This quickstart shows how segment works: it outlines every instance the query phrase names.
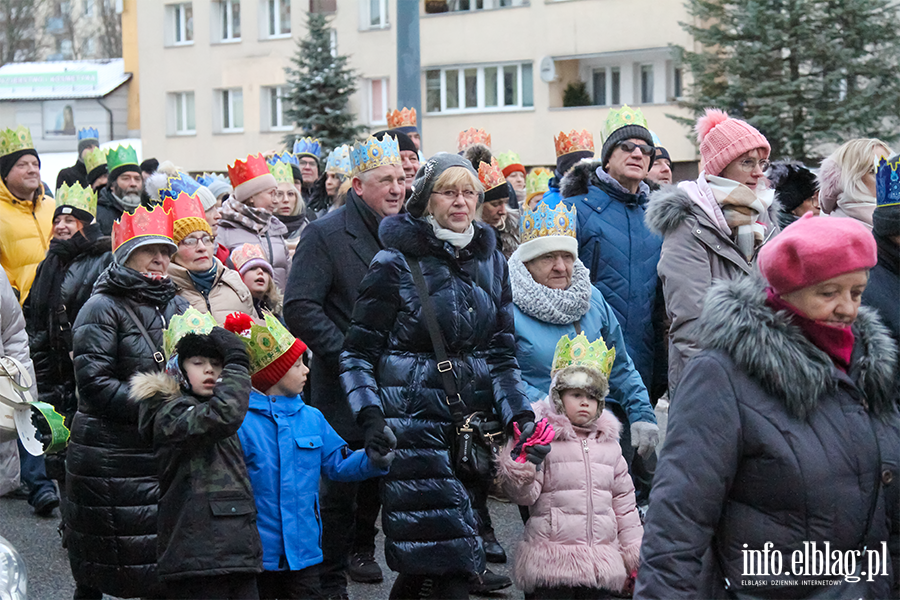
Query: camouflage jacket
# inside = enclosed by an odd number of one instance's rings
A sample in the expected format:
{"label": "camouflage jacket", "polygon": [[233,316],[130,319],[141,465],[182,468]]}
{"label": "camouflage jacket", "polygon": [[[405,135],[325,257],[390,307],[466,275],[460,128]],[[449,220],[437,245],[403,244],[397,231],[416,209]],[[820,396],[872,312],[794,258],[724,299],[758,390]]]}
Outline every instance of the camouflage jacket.
{"label": "camouflage jacket", "polygon": [[160,486],[157,545],[158,574],[162,580],[243,572],[252,574],[262,570],[262,550],[256,523],[257,519],[255,504],[240,441],[236,434],[247,412],[251,383],[246,367],[230,364],[225,366],[213,397],[200,398],[184,391],[175,379],[163,373],[146,373],[133,376],[130,396],[139,403],[139,430],[154,445]]}

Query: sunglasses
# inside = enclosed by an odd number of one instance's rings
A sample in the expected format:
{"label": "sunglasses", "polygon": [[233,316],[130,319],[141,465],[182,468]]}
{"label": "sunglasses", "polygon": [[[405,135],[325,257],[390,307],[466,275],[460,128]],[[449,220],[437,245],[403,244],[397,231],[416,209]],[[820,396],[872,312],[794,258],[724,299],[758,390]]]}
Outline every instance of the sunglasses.
{"label": "sunglasses", "polygon": [[653,156],[655,153],[655,148],[653,145],[643,144],[639,144],[629,141],[623,141],[616,144],[616,147],[629,154],[631,154],[636,148],[639,149],[644,156]]}

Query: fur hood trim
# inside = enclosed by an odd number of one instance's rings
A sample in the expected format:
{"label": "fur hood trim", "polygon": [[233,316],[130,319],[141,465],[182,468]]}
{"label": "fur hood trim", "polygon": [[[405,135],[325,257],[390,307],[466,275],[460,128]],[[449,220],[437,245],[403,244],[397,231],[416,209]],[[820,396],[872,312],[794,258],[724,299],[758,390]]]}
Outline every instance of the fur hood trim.
{"label": "fur hood trim", "polygon": [[181,393],[179,383],[172,377],[163,372],[155,372],[151,373],[139,373],[133,376],[130,380],[129,399],[138,402],[153,402],[160,403],[164,401],[179,397]]}
{"label": "fur hood trim", "polygon": [[694,213],[693,208],[695,204],[688,194],[675,185],[665,185],[651,195],[645,214],[645,223],[651,231],[658,235],[664,236],[675,229]]}
{"label": "fur hood trim", "polygon": [[[822,395],[835,391],[837,384],[833,363],[829,356],[809,341],[784,310],[776,312],[766,305],[765,281],[760,276],[751,276],[733,281],[723,281],[712,286],[706,297],[699,322],[698,335],[700,348],[721,350],[732,359],[737,367],[758,383],[766,393],[782,400],[787,410],[797,418],[804,419],[814,409]],[[862,306],[853,327],[855,343],[849,374],[865,395],[871,412],[881,415],[890,409],[894,367],[897,355],[896,346],[874,311]]]}
{"label": "fur hood trim", "polygon": [[[447,249],[444,243],[436,237],[430,224],[423,219],[405,213],[382,219],[379,229],[379,238],[385,248],[393,248],[404,254],[418,257],[433,256],[446,260],[453,260],[453,255]],[[460,252],[470,252],[479,261],[488,259],[496,250],[496,238],[493,228],[481,222],[474,221],[475,233],[469,245]]]}
{"label": "fur hood trim", "polygon": [[[554,428],[554,440],[574,440],[579,438],[574,426],[565,414],[561,414],[551,403],[548,398],[532,404],[536,421],[546,417],[549,423]],[[617,417],[609,410],[603,410],[599,417],[584,427],[579,427],[579,429],[588,431],[588,436],[602,442],[619,440],[622,426]]]}
{"label": "fur hood trim", "polygon": [[582,161],[573,166],[560,182],[560,192],[563,198],[585,195],[588,191],[589,185],[599,185],[599,179],[596,174],[596,169],[602,167],[602,162],[598,160],[596,161]]}

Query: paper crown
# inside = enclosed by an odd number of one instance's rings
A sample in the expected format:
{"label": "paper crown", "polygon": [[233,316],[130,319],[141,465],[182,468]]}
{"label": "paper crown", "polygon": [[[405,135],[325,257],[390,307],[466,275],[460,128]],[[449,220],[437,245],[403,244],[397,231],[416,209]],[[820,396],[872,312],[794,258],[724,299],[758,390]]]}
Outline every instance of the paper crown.
{"label": "paper crown", "polygon": [[287,183],[293,185],[294,181],[291,163],[276,159],[274,161],[270,158],[267,162],[269,172],[274,176],[277,183]]}
{"label": "paper crown", "polygon": [[350,157],[350,147],[345,144],[334,149],[327,158],[325,173],[335,173],[345,177],[350,175],[352,168]]}
{"label": "paper crown", "polygon": [[321,149],[319,141],[320,140],[309,137],[306,137],[296,140],[293,146],[293,153],[298,156],[303,155],[310,156],[318,159],[321,155]]}
{"label": "paper crown", "polygon": [[83,128],[78,131],[77,136],[78,141],[85,139],[95,139],[99,140],[99,133],[98,129],[94,128]]}
{"label": "paper crown", "polygon": [[84,162],[87,173],[89,174],[96,168],[107,164],[107,157],[103,150],[97,147],[91,149],[85,157]]}
{"label": "paper crown", "polygon": [[593,136],[588,130],[575,131],[573,128],[568,135],[564,132],[560,132],[559,135],[554,137],[556,156],[559,157],[570,153],[583,151],[592,152],[595,150]]}
{"label": "paper crown", "polygon": [[268,269],[271,273],[272,269],[268,259],[260,246],[256,244],[245,243],[231,251],[229,258],[237,271],[240,272],[243,267],[249,263],[259,263],[258,266],[268,265]]}
{"label": "paper crown", "polygon": [[563,202],[559,202],[554,208],[549,208],[546,203],[540,203],[533,211],[527,208],[523,209],[520,221],[520,245],[533,240],[550,236],[564,236],[576,238],[577,213],[575,207],[567,208]]}
{"label": "paper crown", "polygon": [[381,141],[372,136],[350,148],[350,159],[353,175],[358,174],[381,166],[394,165],[401,165],[399,146],[397,140],[389,135],[384,135]]}
{"label": "paper crown", "polygon": [[478,176],[484,188],[485,193],[493,189],[506,184],[506,180],[503,175],[497,159],[492,157],[490,164],[481,161],[478,168]]}
{"label": "paper crown", "polygon": [[877,207],[894,206],[900,204],[900,171],[900,153],[888,160],[883,157],[880,159],[876,177],[876,195]]}
{"label": "paper crown", "polygon": [[129,145],[124,146],[120,145],[113,149],[107,151],[107,164],[110,174],[119,167],[125,165],[133,165],[137,166],[139,164],[137,154],[134,148]]}
{"label": "paper crown", "polygon": [[458,134],[458,152],[462,152],[473,145],[480,143],[486,145],[489,149],[491,146],[491,135],[486,133],[484,129],[476,129],[470,126],[470,128]]}
{"label": "paper crown", "polygon": [[143,236],[157,236],[172,240],[173,236],[173,215],[158,204],[151,211],[141,205],[132,213],[124,212],[119,220],[114,223],[112,229],[112,246],[114,251],[124,243],[132,239]]}
{"label": "paper crown", "polygon": [[576,366],[599,370],[605,377],[609,377],[615,358],[615,349],[607,347],[602,337],[591,343],[583,333],[579,333],[574,339],[570,339],[568,334],[563,335],[558,342],[553,357],[551,373],[567,367]]}
{"label": "paper crown", "polygon": [[617,130],[629,125],[635,125],[643,127],[649,130],[648,122],[640,109],[631,109],[628,105],[624,105],[619,109],[612,109],[608,115],[604,125],[602,134],[604,140],[608,139],[611,134]]}
{"label": "paper crown", "polygon": [[401,110],[388,111],[386,117],[388,129],[394,129],[402,127],[416,127],[417,123],[417,116],[415,108],[404,108]]}
{"label": "paper crown", "polygon": [[175,200],[183,193],[193,197],[202,185],[194,179],[188,174],[178,170],[175,175],[168,176],[164,187],[159,190],[160,201],[164,201],[167,199]]}
{"label": "paper crown", "polygon": [[208,335],[217,324],[210,313],[202,313],[193,307],[189,307],[184,313],[173,316],[170,321],[168,326],[163,335],[163,350],[167,359],[172,356],[179,341],[188,334]]}
{"label": "paper crown", "polygon": [[245,160],[236,159],[233,164],[229,164],[227,168],[232,186],[236,188],[241,184],[260,176],[269,174],[268,164],[261,154],[258,153],[254,155],[248,155]]}
{"label": "paper crown", "polygon": [[241,313],[231,313],[226,319],[225,328],[237,334],[245,346],[250,357],[250,368],[251,374],[255,374],[271,364],[288,351],[295,342],[295,337],[271,314],[265,314],[265,326],[259,325],[250,317]]}
{"label": "paper crown", "polygon": [[97,196],[93,189],[89,186],[85,189],[80,183],[76,182],[70,186],[65,183],[57,190],[55,199],[57,208],[64,206],[70,207],[84,211],[96,217],[97,207]]}
{"label": "paper crown", "polygon": [[21,125],[13,129],[4,129],[0,134],[0,156],[5,156],[21,150],[34,149],[31,133],[27,127]]}
{"label": "paper crown", "polygon": [[267,159],[267,162],[271,164],[277,161],[285,162],[298,167],[300,166],[299,160],[297,156],[285,150],[282,154],[276,153],[272,156]]}
{"label": "paper crown", "polygon": [[177,244],[193,232],[203,231],[212,236],[211,228],[205,218],[205,212],[200,199],[196,195],[192,195],[182,190],[177,197],[166,196],[163,202],[163,210],[170,211],[173,224],[173,241]]}
{"label": "paper crown", "polygon": [[526,177],[526,198],[530,198],[537,194],[542,194],[549,189],[549,182],[554,175],[552,171],[539,167],[532,170]]}
{"label": "paper crown", "polygon": [[511,166],[523,166],[519,155],[513,151],[509,151],[498,155],[497,156],[498,162],[502,170],[504,170],[504,175],[508,175],[506,169]]}

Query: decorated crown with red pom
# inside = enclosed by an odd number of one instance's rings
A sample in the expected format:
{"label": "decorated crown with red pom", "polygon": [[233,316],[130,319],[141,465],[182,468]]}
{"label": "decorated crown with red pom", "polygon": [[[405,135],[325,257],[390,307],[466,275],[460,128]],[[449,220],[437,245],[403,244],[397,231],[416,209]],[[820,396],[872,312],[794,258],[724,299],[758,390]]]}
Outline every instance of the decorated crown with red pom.
{"label": "decorated crown with red pom", "polygon": [[256,323],[253,318],[244,313],[234,312],[227,316],[223,327],[237,335],[244,344],[250,358],[250,368],[253,386],[264,392],[280,380],[307,348],[301,340],[297,339],[271,314],[265,314],[265,326]]}
{"label": "decorated crown with red pom", "polygon": [[483,144],[490,148],[491,146],[491,135],[486,133],[484,129],[477,129],[471,126],[470,128],[459,133],[458,138],[458,152],[462,152],[476,144]]}
{"label": "decorated crown with red pom", "polygon": [[555,148],[557,157],[572,153],[581,151],[594,152],[595,148],[592,133],[585,129],[578,131],[572,129],[568,135],[564,132],[560,132],[559,135],[554,137]]}
{"label": "decorated crown with red pom", "polygon": [[245,160],[236,159],[233,164],[228,164],[228,173],[232,186],[235,188],[244,183],[261,176],[270,174],[269,168],[266,160],[259,152],[255,155],[248,155]]}
{"label": "decorated crown with red pom", "polygon": [[490,164],[481,161],[478,168],[478,176],[484,188],[485,193],[506,183],[506,181],[499,164],[496,158],[492,157]]}
{"label": "decorated crown with red pom", "polygon": [[203,231],[212,236],[212,231],[205,217],[205,212],[199,198],[182,191],[174,200],[170,197],[166,198],[163,204],[163,208],[172,213],[173,225],[173,239],[177,245],[193,232]]}
{"label": "decorated crown with red pom", "polygon": [[112,226],[112,247],[114,251],[125,242],[143,236],[151,236],[164,238],[171,241],[173,237],[173,215],[162,206],[156,205],[152,210],[148,210],[143,206],[139,206],[133,213],[125,212]]}

